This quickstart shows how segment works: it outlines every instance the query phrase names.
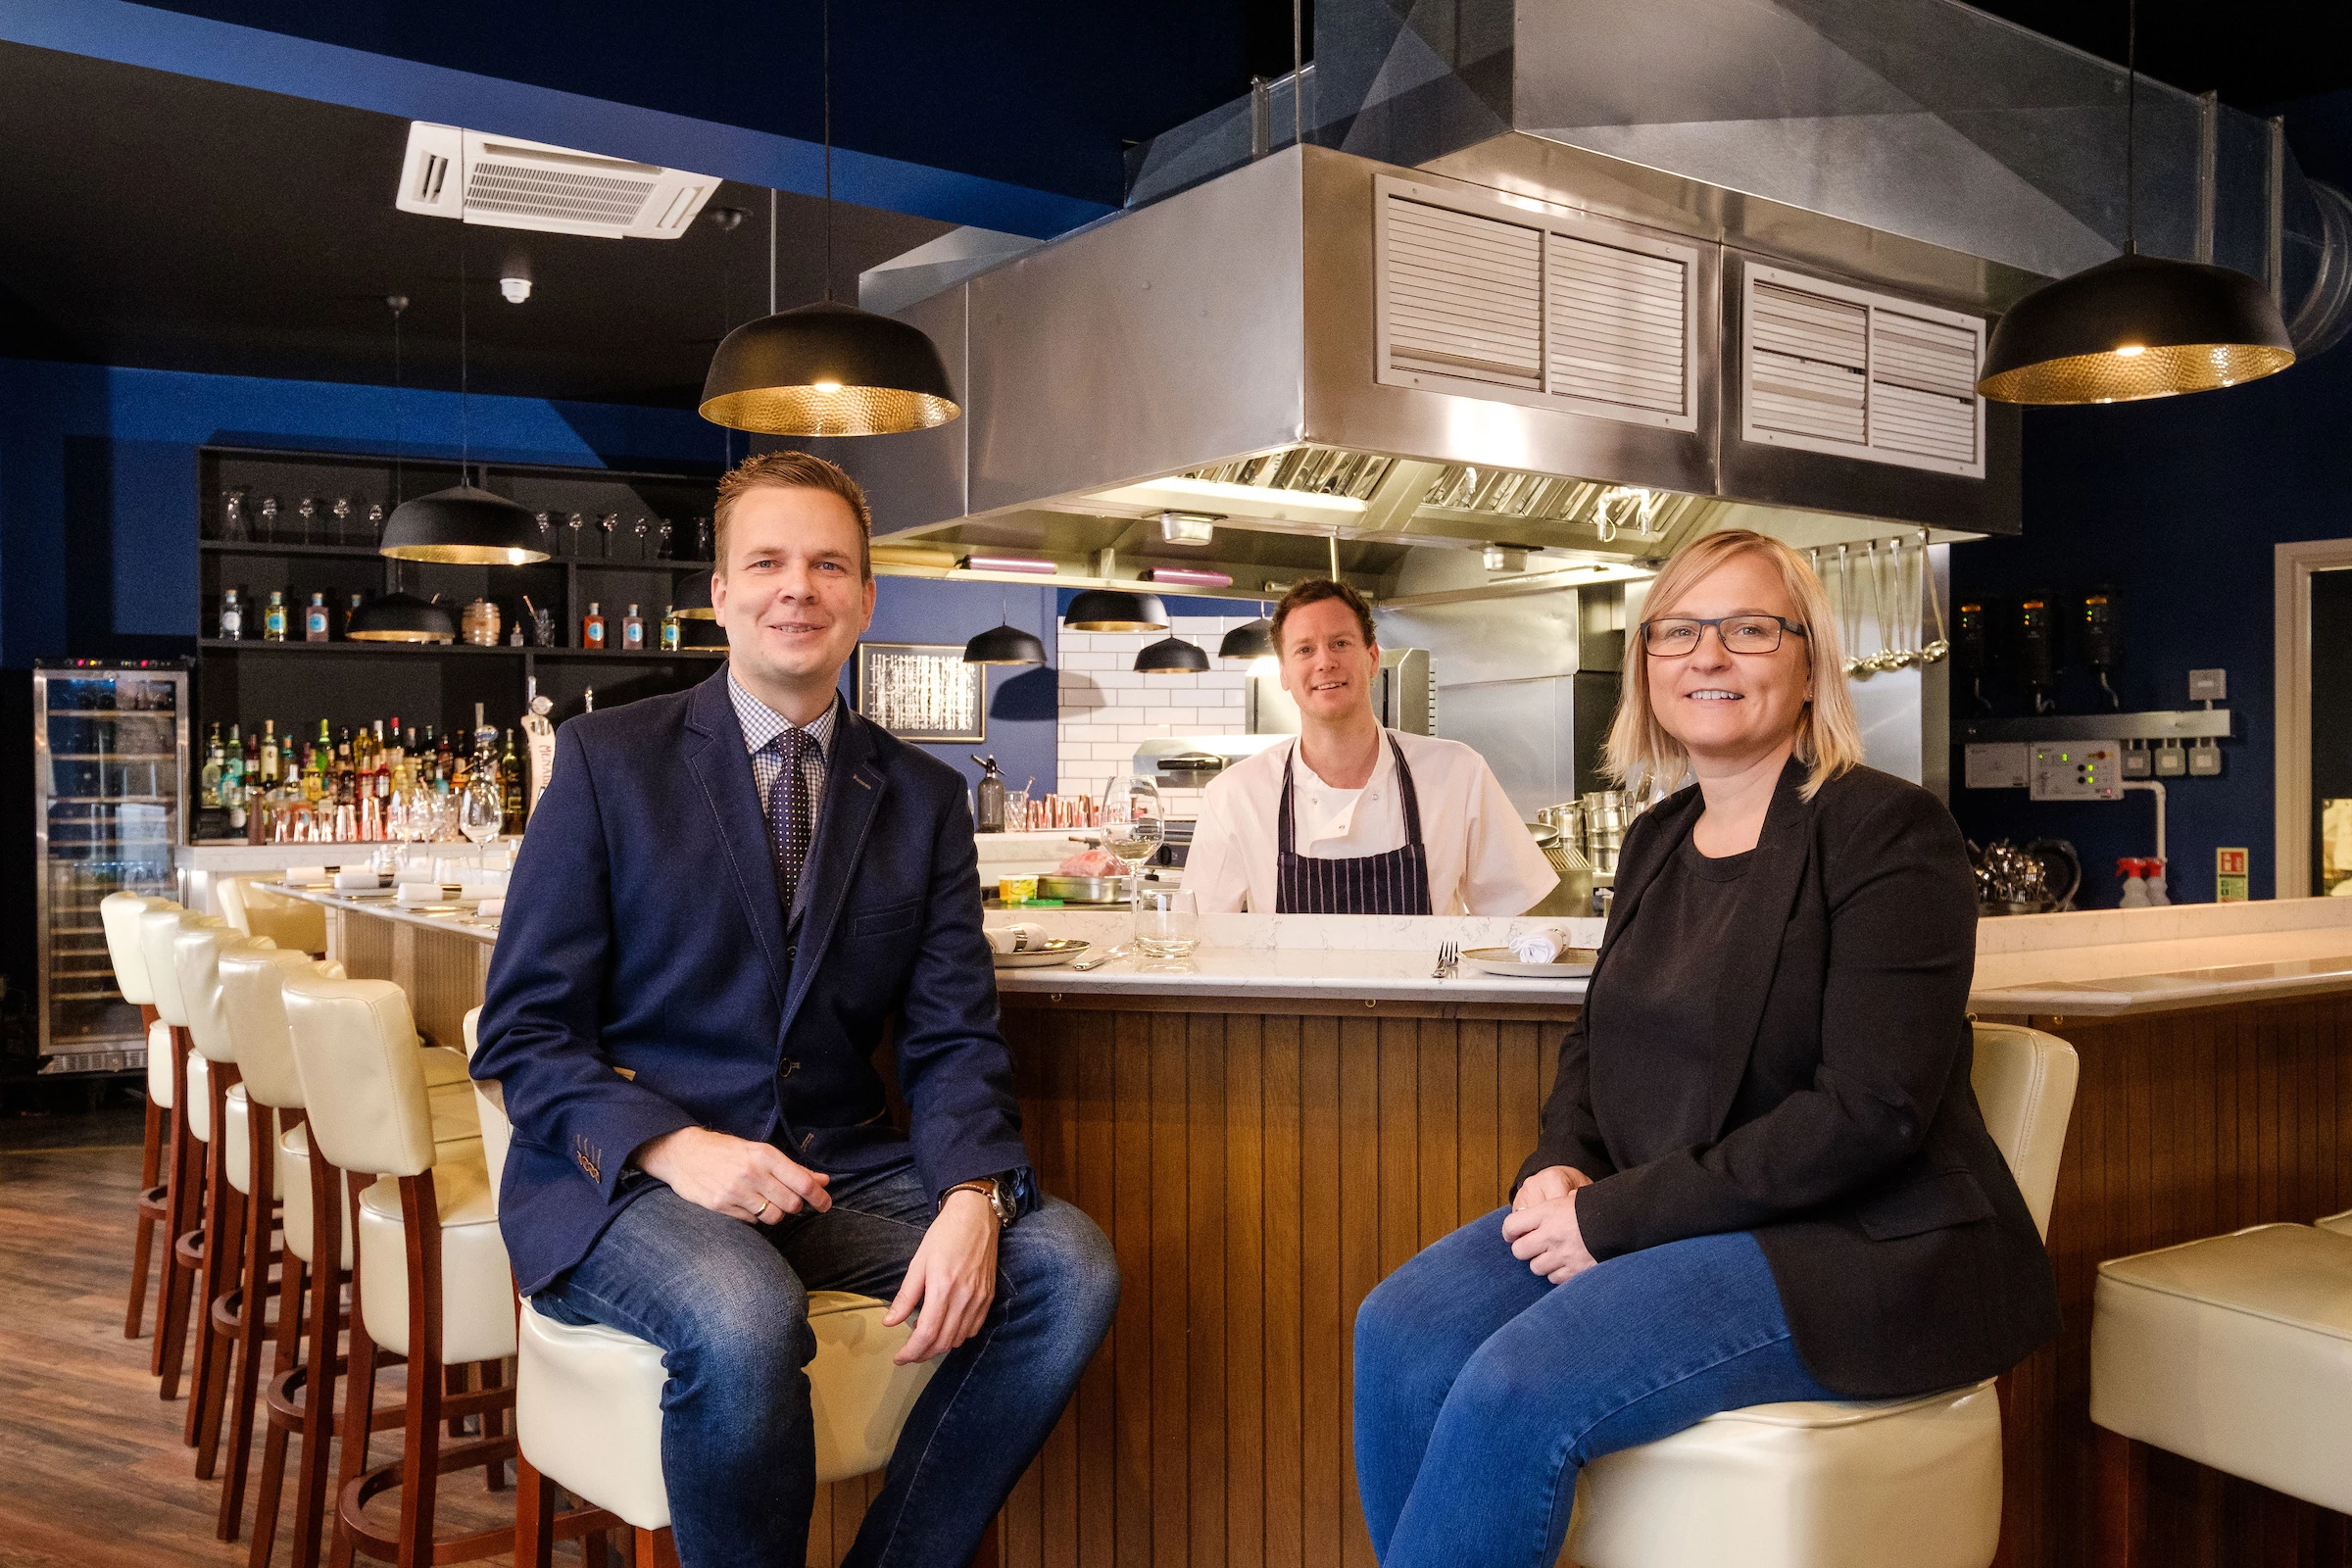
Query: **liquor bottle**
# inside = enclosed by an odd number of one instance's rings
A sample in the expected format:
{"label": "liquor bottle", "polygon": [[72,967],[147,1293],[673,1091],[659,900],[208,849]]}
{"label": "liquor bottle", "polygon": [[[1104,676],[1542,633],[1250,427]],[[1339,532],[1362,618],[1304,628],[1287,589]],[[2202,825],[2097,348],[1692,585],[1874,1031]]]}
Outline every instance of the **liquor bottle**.
{"label": "liquor bottle", "polygon": [[219,637],[226,642],[242,640],[244,610],[237,588],[224,589],[219,615]]}
{"label": "liquor bottle", "polygon": [[315,591],[305,612],[305,641],[326,643],[330,635],[330,614],[323,591]]}
{"label": "liquor bottle", "polygon": [[677,652],[681,646],[681,626],[673,608],[666,607],[660,625],[660,650],[664,653]]}
{"label": "liquor bottle", "polygon": [[325,797],[325,767],[322,748],[316,742],[306,744],[301,784],[303,799],[315,805]]}
{"label": "liquor bottle", "polygon": [[263,632],[265,640],[275,642],[287,641],[288,613],[282,590],[271,590],[263,616]]}
{"label": "liquor bottle", "polygon": [[335,800],[340,804],[355,804],[357,796],[352,735],[349,728],[345,727],[336,748],[333,765],[333,791]]}
{"label": "liquor bottle", "polygon": [[606,621],[598,602],[592,602],[583,617],[580,645],[584,650],[604,651],[606,646]]}
{"label": "liquor bottle", "polygon": [[406,758],[405,743],[400,720],[396,714],[388,720],[386,745],[388,758],[395,765]]}
{"label": "liquor bottle", "polygon": [[241,777],[249,793],[267,785],[261,777],[259,759],[259,737],[249,732],[244,738],[242,759],[240,770]]}
{"label": "liquor bottle", "polygon": [[349,640],[352,621],[364,606],[365,598],[363,593],[356,591],[349,593],[347,604],[343,612],[342,622],[342,639]]}
{"label": "liquor bottle", "polygon": [[505,733],[505,749],[499,764],[502,793],[502,834],[511,837],[519,837],[525,828],[521,768],[514,746],[514,731],[509,728]]}
{"label": "liquor bottle", "polygon": [[455,745],[450,734],[442,733],[434,746],[438,776],[445,781],[454,778],[457,757]]}
{"label": "liquor bottle", "polygon": [[204,808],[218,808],[221,805],[220,787],[223,770],[222,744],[220,725],[216,722],[212,729],[207,759],[200,774],[200,806]]}
{"label": "liquor bottle", "polygon": [[232,811],[232,824],[242,827],[242,808],[246,783],[245,747],[238,724],[232,721],[229,725],[224,749],[220,788],[222,804]]}
{"label": "liquor bottle", "polygon": [[645,646],[645,622],[637,604],[630,604],[621,621],[620,636],[620,646],[623,651],[642,652]]}
{"label": "liquor bottle", "polygon": [[266,719],[259,759],[261,780],[266,789],[275,789],[281,781],[279,746],[274,727],[274,720]]}

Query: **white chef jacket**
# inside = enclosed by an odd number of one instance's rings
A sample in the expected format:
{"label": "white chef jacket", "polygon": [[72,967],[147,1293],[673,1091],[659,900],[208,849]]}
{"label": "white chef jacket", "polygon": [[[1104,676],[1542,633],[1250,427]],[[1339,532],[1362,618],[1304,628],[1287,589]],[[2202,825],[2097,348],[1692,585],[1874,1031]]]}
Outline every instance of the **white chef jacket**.
{"label": "white chef jacket", "polygon": [[1196,893],[1202,913],[1277,910],[1277,817],[1286,767],[1294,776],[1294,850],[1303,857],[1335,859],[1388,854],[1407,843],[1392,737],[1401,749],[1415,786],[1431,887],[1431,908],[1439,914],[1519,915],[1557,886],[1556,874],[1479,753],[1457,742],[1387,730],[1371,777],[1360,790],[1338,790],[1317,777],[1291,741],[1281,742],[1226,769],[1207,786],[1186,865],[1184,887]]}

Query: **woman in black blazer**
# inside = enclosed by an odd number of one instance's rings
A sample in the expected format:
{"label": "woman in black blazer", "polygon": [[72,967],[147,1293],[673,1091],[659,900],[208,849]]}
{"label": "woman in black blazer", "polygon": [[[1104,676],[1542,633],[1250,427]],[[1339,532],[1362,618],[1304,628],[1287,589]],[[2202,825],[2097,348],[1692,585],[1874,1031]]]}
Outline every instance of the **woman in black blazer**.
{"label": "woman in black blazer", "polygon": [[1865,766],[1828,597],[1796,553],[1763,535],[1732,530],[1684,550],[1651,586],[1608,749],[1623,780],[1695,778],[1628,830],[1600,957],[1510,1206],[1467,1225],[1407,1263],[1369,1295],[1356,1320],[1354,1452],[1374,1549],[1388,1568],[1465,1563],[1549,1568],[1564,1539],[1579,1469],[1596,1455],[1660,1439],[1719,1410],[1788,1399],[1907,1396],[1979,1380],[2009,1368],[2058,1329],[2054,1282],[2036,1228],[1973,1098],[1966,1000],[1973,970],[1976,887],[1956,824],[1932,794]]}

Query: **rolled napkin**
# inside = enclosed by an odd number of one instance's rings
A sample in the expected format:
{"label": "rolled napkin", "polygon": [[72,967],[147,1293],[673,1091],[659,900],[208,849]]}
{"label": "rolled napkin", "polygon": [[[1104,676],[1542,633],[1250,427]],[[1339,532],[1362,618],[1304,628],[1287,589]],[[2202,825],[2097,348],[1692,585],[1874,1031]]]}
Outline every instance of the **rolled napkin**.
{"label": "rolled napkin", "polygon": [[1051,939],[1043,926],[1035,923],[1022,922],[984,928],[984,934],[994,954],[1002,955],[1040,951],[1048,945]]}
{"label": "rolled napkin", "polygon": [[325,884],[328,880],[326,867],[322,864],[312,866],[299,866],[289,867],[284,874],[286,883],[301,886]]}
{"label": "rolled napkin", "polygon": [[501,917],[503,910],[504,897],[490,897],[481,901],[476,912],[477,918],[494,919]]}
{"label": "rolled napkin", "polygon": [[1507,944],[1516,960],[1527,963],[1551,963],[1569,945],[1566,935],[1556,928],[1544,927],[1511,936]]}
{"label": "rolled napkin", "polygon": [[381,887],[381,878],[371,866],[344,867],[337,870],[333,878],[335,889],[349,891],[372,891]]}
{"label": "rolled napkin", "polygon": [[443,894],[438,882],[401,882],[397,888],[396,902],[407,905],[427,904],[438,902]]}

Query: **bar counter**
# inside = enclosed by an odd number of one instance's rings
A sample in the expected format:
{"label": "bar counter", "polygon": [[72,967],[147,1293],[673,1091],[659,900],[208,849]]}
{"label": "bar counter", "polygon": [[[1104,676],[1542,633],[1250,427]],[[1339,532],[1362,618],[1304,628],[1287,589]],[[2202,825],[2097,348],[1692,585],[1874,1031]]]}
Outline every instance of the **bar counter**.
{"label": "bar counter", "polygon": [[[1535,1135],[1561,1026],[1576,1014],[1582,981],[1430,976],[1441,941],[1492,947],[1528,921],[1211,915],[1190,960],[998,970],[1032,1155],[1045,1186],[1089,1211],[1114,1243],[1125,1284],[1115,1327],[1061,1424],[1005,1509],[1007,1565],[1370,1564],[1349,1451],[1349,1328],[1357,1302],[1381,1277],[1448,1230],[1496,1206]],[[2001,1563],[2066,1568],[2090,1558],[2092,1445],[2087,1413],[2090,1286],[2097,1261],[2248,1225],[2352,1208],[2352,1152],[2339,1087],[2352,1077],[2352,899],[1988,919],[1980,926],[1977,1013],[2031,1021],[2075,1043],[2082,1067],[2049,1235],[2067,1322],[2062,1338],[2002,1380],[2007,1479]],[[351,970],[408,984],[424,1033],[452,1044],[486,969],[493,930],[314,892],[329,911],[329,941]],[[2252,1559],[2300,1506],[2160,1453],[2154,1460],[2153,1561],[2164,1564]],[[810,1562],[832,1565],[851,1540],[871,1480],[828,1488],[811,1534]],[[1036,911],[1025,918],[1102,949],[1127,929],[1117,912]],[[1567,922],[1573,942],[1597,940],[1598,922]]]}

